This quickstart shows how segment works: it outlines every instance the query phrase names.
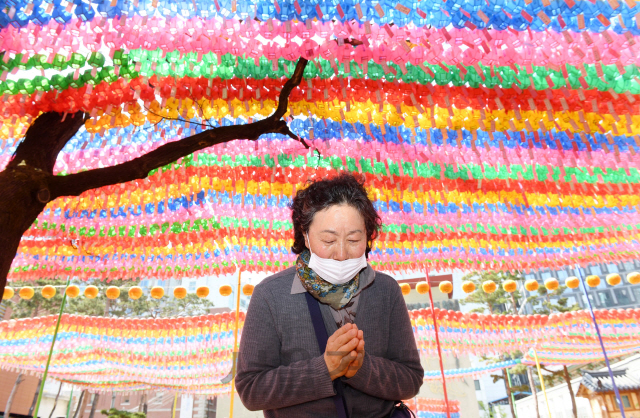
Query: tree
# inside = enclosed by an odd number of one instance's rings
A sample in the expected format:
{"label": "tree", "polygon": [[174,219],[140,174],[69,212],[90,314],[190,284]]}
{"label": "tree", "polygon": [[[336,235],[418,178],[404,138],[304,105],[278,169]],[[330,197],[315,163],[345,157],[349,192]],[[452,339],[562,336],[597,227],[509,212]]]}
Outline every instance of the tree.
{"label": "tree", "polygon": [[262,120],[242,125],[216,127],[174,142],[167,143],[137,158],[114,166],[89,170],[63,176],[53,175],[54,164],[59,153],[89,117],[86,113],[64,114],[53,112],[44,113],[37,117],[28,129],[24,139],[17,148],[13,158],[0,174],[0,229],[4,232],[0,236],[0,295],[3,294],[9,270],[23,234],[33,223],[49,202],[62,196],[77,196],[92,189],[146,178],[150,171],[173,162],[196,151],[219,144],[239,139],[257,140],[262,134],[275,133],[287,135],[309,148],[303,140],[291,132],[283,117],[287,111],[289,94],[302,82],[303,73],[308,61],[300,57],[291,77],[284,85],[280,93],[278,107],[272,115]]}
{"label": "tree", "polygon": [[109,410],[100,410],[101,414],[105,415],[109,418],[146,418],[146,413],[138,412],[130,412],[118,410],[114,408],[110,408]]}
{"label": "tree", "polygon": [[499,408],[494,408],[490,405],[485,405],[483,401],[478,401],[480,412],[483,414],[483,418],[506,418],[506,413],[502,410]]}
{"label": "tree", "polygon": [[10,417],[10,414],[12,406],[13,400],[17,392],[19,385],[25,380],[24,376],[22,372],[20,372],[17,377],[11,392],[7,401],[7,402],[4,413],[7,417]]}

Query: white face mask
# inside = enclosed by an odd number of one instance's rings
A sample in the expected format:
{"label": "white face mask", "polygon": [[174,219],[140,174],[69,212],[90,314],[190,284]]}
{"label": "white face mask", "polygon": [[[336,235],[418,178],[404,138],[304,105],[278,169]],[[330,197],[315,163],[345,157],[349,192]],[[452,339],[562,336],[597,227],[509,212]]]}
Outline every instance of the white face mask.
{"label": "white face mask", "polygon": [[311,253],[309,267],[317,273],[321,278],[330,283],[336,285],[341,285],[346,283],[355,277],[358,272],[367,266],[367,262],[364,252],[361,257],[342,261],[327,259],[319,257],[311,251],[309,238],[307,233],[307,238],[309,242],[309,249]]}

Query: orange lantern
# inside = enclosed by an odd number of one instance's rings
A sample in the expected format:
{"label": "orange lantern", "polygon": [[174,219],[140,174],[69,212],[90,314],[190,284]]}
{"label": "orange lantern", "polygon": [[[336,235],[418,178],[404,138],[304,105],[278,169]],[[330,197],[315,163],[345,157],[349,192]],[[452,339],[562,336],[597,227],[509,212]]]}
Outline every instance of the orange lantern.
{"label": "orange lantern", "polygon": [[468,294],[474,292],[476,289],[476,285],[471,281],[465,281],[464,283],[463,281],[462,287],[463,291]]}
{"label": "orange lantern", "polygon": [[108,287],[105,293],[107,297],[108,298],[112,300],[117,299],[120,295],[120,290],[118,287],[114,286],[109,286],[111,287]]}
{"label": "orange lantern", "polygon": [[210,291],[208,287],[206,286],[199,286],[196,291],[196,295],[200,298],[204,298],[208,296]]}
{"label": "orange lantern", "polygon": [[539,286],[539,283],[534,279],[530,279],[525,282],[525,286],[526,290],[532,292],[538,290]]}
{"label": "orange lantern", "polygon": [[508,292],[509,293],[513,293],[517,288],[517,283],[513,280],[506,280],[502,285],[504,291]]}
{"label": "orange lantern", "polygon": [[627,275],[627,279],[630,284],[639,284],[640,282],[640,273],[636,272],[632,272]]}
{"label": "orange lantern", "polygon": [[423,281],[416,284],[416,291],[420,294],[426,294],[429,292],[430,288],[429,282]]}
{"label": "orange lantern", "polygon": [[600,283],[601,281],[599,276],[595,275],[589,275],[591,276],[587,276],[587,284],[591,287],[597,287]]}
{"label": "orange lantern", "polygon": [[612,274],[607,275],[606,280],[609,285],[614,286],[615,286],[621,283],[622,280],[620,275],[616,273],[612,273]]}
{"label": "orange lantern", "polygon": [[34,296],[35,292],[33,288],[28,286],[20,289],[19,294],[20,298],[27,300],[31,299]]}
{"label": "orange lantern", "polygon": [[546,289],[550,291],[553,291],[559,288],[559,283],[557,279],[553,278],[548,278],[545,282],[544,284]]}
{"label": "orange lantern", "polygon": [[410,285],[407,283],[401,283],[400,286],[402,294],[406,296],[407,295],[410,293],[411,289]]}
{"label": "orange lantern", "polygon": [[488,280],[484,282],[483,281],[482,288],[485,293],[489,293],[489,294],[494,292],[497,290],[497,286],[496,283],[490,280]]}
{"label": "orange lantern", "polygon": [[80,288],[76,285],[69,285],[65,290],[65,294],[70,298],[75,298],[79,296],[80,292]]}
{"label": "orange lantern", "polygon": [[248,284],[247,284],[243,286],[242,291],[245,296],[251,296],[253,293],[254,289],[254,285]]}
{"label": "orange lantern", "polygon": [[89,299],[93,299],[97,297],[99,292],[99,289],[95,286],[91,285],[86,287],[84,292],[84,296]]}
{"label": "orange lantern", "polygon": [[575,289],[579,287],[580,282],[578,278],[574,276],[570,276],[572,277],[568,277],[565,281],[565,284],[568,288],[573,289]]}
{"label": "orange lantern", "polygon": [[160,299],[164,296],[165,292],[163,287],[159,286],[155,286],[151,289],[150,293],[151,297],[155,299]]}
{"label": "orange lantern", "polygon": [[46,299],[50,299],[54,297],[56,294],[56,290],[55,286],[47,285],[42,288],[41,292],[42,296]]}
{"label": "orange lantern", "polygon": [[178,299],[184,299],[187,295],[187,290],[186,288],[182,286],[179,286],[175,288],[173,292],[174,297]]}
{"label": "orange lantern", "polygon": [[439,290],[443,293],[448,294],[452,292],[453,290],[453,286],[451,282],[449,281],[442,281],[439,285]]}
{"label": "orange lantern", "polygon": [[130,299],[135,300],[139,299],[142,295],[143,293],[142,289],[138,286],[132,286],[128,291],[128,295]]}
{"label": "orange lantern", "polygon": [[6,286],[3,293],[3,300],[7,300],[12,298],[15,294],[14,288]]}
{"label": "orange lantern", "polygon": [[219,291],[220,295],[225,296],[225,297],[231,295],[233,290],[232,291],[232,287],[229,285],[222,285],[221,287],[220,285]]}

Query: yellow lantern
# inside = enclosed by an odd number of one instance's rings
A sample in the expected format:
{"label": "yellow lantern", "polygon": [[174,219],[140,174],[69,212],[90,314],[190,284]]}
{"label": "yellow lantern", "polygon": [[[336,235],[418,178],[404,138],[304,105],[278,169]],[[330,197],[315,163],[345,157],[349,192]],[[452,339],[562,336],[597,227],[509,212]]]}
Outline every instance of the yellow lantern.
{"label": "yellow lantern", "polygon": [[400,286],[402,294],[406,296],[407,295],[410,293],[411,289],[410,285],[407,283],[401,283]]}
{"label": "yellow lantern", "polygon": [[34,296],[35,292],[33,288],[28,286],[20,289],[19,294],[20,298],[27,300],[31,299]]}
{"label": "yellow lantern", "polygon": [[91,285],[86,287],[84,292],[84,296],[89,299],[93,299],[97,297],[99,292],[99,289],[95,286]]}
{"label": "yellow lantern", "polygon": [[151,297],[155,299],[160,299],[164,296],[165,292],[163,287],[159,286],[155,286],[151,289],[150,293]]}
{"label": "yellow lantern", "polygon": [[466,293],[468,294],[474,292],[476,289],[476,285],[471,281],[464,281],[462,285],[462,290]]}
{"label": "yellow lantern", "polygon": [[557,279],[553,278],[548,278],[545,282],[544,284],[546,289],[550,291],[553,291],[559,288],[559,283]]}
{"label": "yellow lantern", "polygon": [[439,290],[443,293],[448,294],[452,292],[453,290],[453,286],[451,282],[449,281],[442,281],[439,285]]}
{"label": "yellow lantern", "polygon": [[130,299],[135,300],[139,299],[142,295],[143,293],[142,289],[138,286],[132,286],[128,291],[128,295]]}
{"label": "yellow lantern", "polygon": [[242,289],[244,295],[247,296],[251,296],[253,293],[254,289],[254,285],[249,284],[245,284]]}
{"label": "yellow lantern", "polygon": [[225,296],[225,297],[231,295],[232,293],[232,287],[229,285],[222,285],[221,287],[220,285],[219,291],[220,295]]}
{"label": "yellow lantern", "polygon": [[416,284],[416,291],[420,294],[426,294],[429,292],[430,288],[430,286],[428,282],[427,281],[423,281]]}
{"label": "yellow lantern", "polygon": [[50,285],[47,285],[42,288],[41,292],[42,296],[46,299],[50,299],[54,297],[56,293],[56,289],[55,287]]}
{"label": "yellow lantern", "polygon": [[196,291],[196,295],[200,298],[204,298],[208,296],[210,291],[209,287],[205,286],[199,286]]}
{"label": "yellow lantern", "polygon": [[525,287],[527,291],[533,292],[539,289],[539,283],[534,279],[530,279],[525,282]]}
{"label": "yellow lantern", "polygon": [[489,293],[489,294],[494,292],[497,290],[497,286],[496,283],[490,280],[488,280],[484,282],[483,281],[482,288],[485,293]]}
{"label": "yellow lantern", "polygon": [[632,272],[627,275],[627,279],[630,284],[639,284],[640,282],[640,273],[636,272]]}
{"label": "yellow lantern", "polygon": [[508,293],[513,293],[517,288],[517,283],[513,280],[506,280],[502,285],[504,291]]}
{"label": "yellow lantern", "polygon": [[108,287],[105,294],[106,294],[107,298],[111,299],[112,300],[116,299],[120,296],[120,292],[121,293],[119,288],[115,286],[111,286],[109,287]]}
{"label": "yellow lantern", "polygon": [[621,283],[622,280],[620,275],[616,273],[612,273],[612,274],[607,275],[606,280],[609,285],[614,286],[615,286]]}
{"label": "yellow lantern", "polygon": [[591,276],[587,276],[587,282],[588,286],[593,287],[597,287],[600,283],[601,281],[599,276],[595,275],[589,275]]}
{"label": "yellow lantern", "polygon": [[2,299],[5,300],[11,299],[15,294],[15,292],[13,288],[8,286],[4,288],[3,297]]}
{"label": "yellow lantern", "polygon": [[186,288],[182,286],[179,286],[175,288],[173,292],[174,297],[178,299],[184,299],[187,295],[187,290]]}
{"label": "yellow lantern", "polygon": [[580,282],[578,278],[574,276],[570,276],[572,277],[568,277],[565,281],[565,284],[568,288],[573,289],[575,289],[579,287]]}

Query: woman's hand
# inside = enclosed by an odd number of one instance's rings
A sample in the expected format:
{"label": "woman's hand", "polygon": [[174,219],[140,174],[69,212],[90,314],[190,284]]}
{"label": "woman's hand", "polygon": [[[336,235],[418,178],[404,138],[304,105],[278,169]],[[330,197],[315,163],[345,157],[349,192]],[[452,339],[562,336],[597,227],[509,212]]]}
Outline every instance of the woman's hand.
{"label": "woman's hand", "polygon": [[[356,350],[362,341],[362,349],[364,346],[364,341],[357,337],[362,336],[362,331],[358,331],[356,324],[346,324],[329,337],[324,355],[324,359],[328,369],[331,379],[334,380],[346,374],[348,370],[349,365],[356,360],[358,356]],[[364,351],[361,355],[364,356]]]}
{"label": "woman's hand", "polygon": [[365,342],[363,338],[363,332],[361,329],[358,333],[359,344],[356,349],[357,355],[356,359],[351,362],[347,368],[347,371],[344,376],[347,378],[353,377],[362,366],[365,353],[364,346],[365,346]]}

